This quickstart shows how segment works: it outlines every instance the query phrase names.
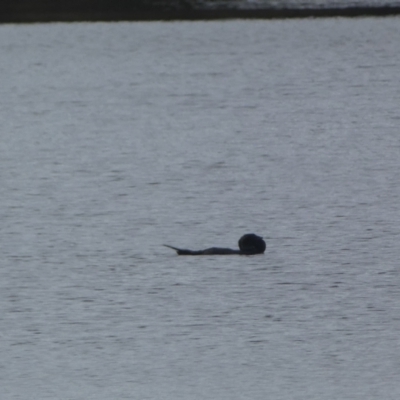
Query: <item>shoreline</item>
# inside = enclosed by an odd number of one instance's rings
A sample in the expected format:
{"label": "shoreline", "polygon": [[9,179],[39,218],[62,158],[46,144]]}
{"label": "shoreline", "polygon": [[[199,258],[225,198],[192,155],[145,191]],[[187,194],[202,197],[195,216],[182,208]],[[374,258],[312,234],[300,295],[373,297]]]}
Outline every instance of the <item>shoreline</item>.
{"label": "shoreline", "polygon": [[236,9],[232,8],[218,9],[191,9],[165,10],[161,9],[147,10],[140,10],[127,8],[118,10],[103,9],[69,9],[67,5],[50,9],[14,10],[0,10],[0,23],[39,23],[62,22],[90,22],[135,21],[185,21],[208,20],[249,19],[288,19],[345,17],[349,18],[362,17],[380,17],[400,15],[400,6],[362,7],[324,8],[276,8]]}

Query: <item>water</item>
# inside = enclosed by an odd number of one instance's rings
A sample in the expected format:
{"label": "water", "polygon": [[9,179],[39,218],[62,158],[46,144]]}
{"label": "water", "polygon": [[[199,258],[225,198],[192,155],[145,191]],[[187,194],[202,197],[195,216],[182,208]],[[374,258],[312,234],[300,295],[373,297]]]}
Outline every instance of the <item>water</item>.
{"label": "water", "polygon": [[208,0],[199,3],[208,6],[216,5],[233,6],[242,8],[265,7],[294,7],[298,8],[331,7],[333,8],[338,7],[354,7],[387,6],[391,7],[395,6],[399,6],[400,2],[396,0],[352,0],[279,0]]}
{"label": "water", "polygon": [[[400,53],[399,18],[383,19],[84,24],[0,25],[1,117],[1,199],[0,338],[0,381],[3,399],[266,399],[399,399],[399,328],[399,151]],[[248,231],[263,235],[268,246],[265,256],[178,257],[162,243],[196,249],[214,246],[235,247],[240,236]]]}

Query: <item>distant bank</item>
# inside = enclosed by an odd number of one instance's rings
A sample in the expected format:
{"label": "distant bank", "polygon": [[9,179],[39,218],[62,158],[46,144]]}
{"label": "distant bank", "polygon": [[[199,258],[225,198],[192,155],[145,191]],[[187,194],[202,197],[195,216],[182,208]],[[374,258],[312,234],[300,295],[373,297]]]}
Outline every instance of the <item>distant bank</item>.
{"label": "distant bank", "polygon": [[178,0],[170,6],[165,6],[166,3],[155,3],[150,6],[146,5],[146,1],[134,0],[59,0],[55,1],[43,0],[0,0],[0,23],[64,22],[85,21],[116,21],[189,20],[243,19],[274,19],[297,18],[381,16],[400,15],[400,6],[357,6],[338,8],[253,8],[249,9],[243,8],[225,8],[193,7],[189,0]]}

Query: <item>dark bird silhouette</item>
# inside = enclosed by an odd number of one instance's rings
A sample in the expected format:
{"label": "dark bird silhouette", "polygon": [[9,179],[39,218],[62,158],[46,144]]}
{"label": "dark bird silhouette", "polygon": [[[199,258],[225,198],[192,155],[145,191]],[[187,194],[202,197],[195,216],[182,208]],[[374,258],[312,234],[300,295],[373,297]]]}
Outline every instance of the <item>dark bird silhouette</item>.
{"label": "dark bird silhouette", "polygon": [[238,250],[234,249],[213,247],[202,250],[194,250],[182,249],[178,248],[168,245],[163,245],[172,249],[176,251],[178,255],[229,255],[233,254],[242,255],[250,255],[261,254],[265,252],[266,248],[266,244],[263,238],[252,233],[250,234],[246,234],[241,237],[238,242],[239,248]]}

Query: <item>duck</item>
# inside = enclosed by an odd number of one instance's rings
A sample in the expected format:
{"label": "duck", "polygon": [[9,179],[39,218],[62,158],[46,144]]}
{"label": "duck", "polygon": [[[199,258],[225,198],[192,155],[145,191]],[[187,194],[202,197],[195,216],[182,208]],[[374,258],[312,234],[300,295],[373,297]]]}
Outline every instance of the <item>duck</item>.
{"label": "duck", "polygon": [[213,247],[202,250],[195,250],[183,249],[168,245],[164,244],[164,246],[172,249],[176,251],[178,255],[189,255],[193,256],[202,255],[250,255],[263,254],[266,249],[266,244],[263,238],[253,233],[249,233],[244,235],[239,239],[238,243],[239,249],[236,249]]}

